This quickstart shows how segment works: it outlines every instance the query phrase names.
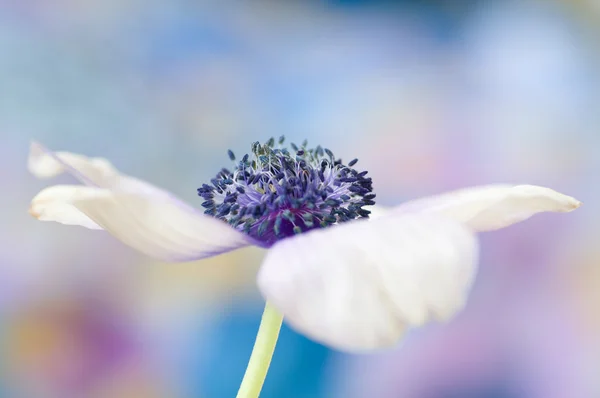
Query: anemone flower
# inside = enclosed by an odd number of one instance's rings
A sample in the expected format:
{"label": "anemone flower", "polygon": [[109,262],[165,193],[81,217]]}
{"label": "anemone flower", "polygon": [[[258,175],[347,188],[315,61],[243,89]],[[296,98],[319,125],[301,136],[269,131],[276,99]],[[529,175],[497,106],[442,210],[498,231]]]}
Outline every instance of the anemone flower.
{"label": "anemone flower", "polygon": [[[478,260],[477,232],[499,229],[524,220],[539,212],[568,212],[580,206],[579,201],[547,188],[529,185],[492,185],[469,188],[415,201],[378,211],[379,216],[367,221],[375,203],[372,179],[354,168],[356,159],[345,164],[328,149],[292,145],[286,149],[283,137],[276,142],[272,138],[266,144],[253,143],[251,154],[238,159],[229,151],[233,171],[223,168],[210,182],[197,189],[205,211],[200,212],[169,193],[148,183],[120,173],[106,160],[65,152],[51,152],[36,142],[32,145],[27,167],[36,177],[49,178],[67,171],[84,185],[55,185],[42,190],[31,202],[30,213],[40,220],[105,230],[129,246],[151,257],[169,262],[197,260],[251,245],[269,249],[257,277],[258,286],[267,303],[262,325],[282,323],[275,314],[282,314],[291,327],[317,341],[339,350],[355,352],[394,346],[407,329],[432,321],[448,319],[463,307],[475,274]],[[268,338],[277,340],[278,327]]]}

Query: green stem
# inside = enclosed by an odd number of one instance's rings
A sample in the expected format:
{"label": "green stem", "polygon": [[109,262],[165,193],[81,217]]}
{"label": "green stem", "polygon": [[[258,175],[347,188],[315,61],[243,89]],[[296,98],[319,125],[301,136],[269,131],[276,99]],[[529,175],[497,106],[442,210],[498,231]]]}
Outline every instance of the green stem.
{"label": "green stem", "polygon": [[240,387],[238,391],[237,398],[258,398],[268,371],[278,338],[283,318],[281,314],[267,302],[264,310],[256,339],[246,371]]}

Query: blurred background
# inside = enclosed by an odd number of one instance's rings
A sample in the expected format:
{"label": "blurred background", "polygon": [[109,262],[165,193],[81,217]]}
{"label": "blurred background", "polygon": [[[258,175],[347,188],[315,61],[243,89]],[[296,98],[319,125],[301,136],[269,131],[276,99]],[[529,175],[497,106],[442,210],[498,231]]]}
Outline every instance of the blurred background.
{"label": "blurred background", "polygon": [[227,163],[227,148],[244,154],[251,142],[285,134],[291,141],[321,144],[347,160],[356,157],[374,179],[379,203],[390,205],[412,198],[471,185],[499,182],[541,184],[577,197],[586,205],[570,215],[546,214],[502,231],[482,235],[481,267],[468,308],[450,323],[412,331],[396,350],[363,356],[344,355],[313,343],[284,326],[262,397],[309,398],[600,398],[600,244],[600,213],[595,205],[600,200],[599,65],[600,2],[594,0],[320,1],[58,0],[0,0],[0,180],[2,184],[0,219],[0,396],[11,398],[215,398],[235,396],[252,347],[263,305],[253,281],[263,253],[248,249],[204,261],[182,264],[156,263],[137,254],[102,232],[38,222],[26,214],[30,199],[48,183],[30,177],[25,168],[29,142],[34,138],[54,149],[107,157],[124,172],[152,181],[199,207],[196,189]]}

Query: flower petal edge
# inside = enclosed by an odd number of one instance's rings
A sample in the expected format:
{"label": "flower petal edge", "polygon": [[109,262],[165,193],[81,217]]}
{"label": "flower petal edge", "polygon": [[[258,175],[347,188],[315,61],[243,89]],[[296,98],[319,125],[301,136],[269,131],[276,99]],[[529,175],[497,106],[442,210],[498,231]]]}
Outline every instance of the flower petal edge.
{"label": "flower petal edge", "polygon": [[581,206],[581,202],[574,198],[545,187],[530,185],[516,185],[499,184],[466,188],[437,195],[406,202],[389,210],[394,214],[417,213],[425,213],[441,215],[463,223],[478,232],[497,230],[525,220],[538,213],[545,212],[570,212]]}

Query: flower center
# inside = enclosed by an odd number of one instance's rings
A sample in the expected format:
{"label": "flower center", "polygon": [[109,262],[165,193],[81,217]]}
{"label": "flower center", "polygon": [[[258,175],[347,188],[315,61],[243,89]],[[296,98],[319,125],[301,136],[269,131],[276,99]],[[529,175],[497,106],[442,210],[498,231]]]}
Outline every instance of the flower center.
{"label": "flower center", "polygon": [[306,149],[307,141],[300,147],[292,143],[290,149],[283,147],[284,137],[280,137],[277,146],[273,137],[264,144],[252,143],[252,155],[245,154],[238,163],[232,151],[227,151],[236,168],[232,172],[224,167],[209,184],[203,184],[198,193],[204,200],[205,214],[211,215],[226,222],[269,246],[282,239],[317,228],[324,228],[340,222],[344,222],[359,218],[367,218],[371,212],[361,207],[375,204],[371,178],[366,177],[367,171],[358,172],[353,167],[357,162],[357,158],[344,165],[340,159],[335,159],[331,151],[320,146],[310,149]]}

